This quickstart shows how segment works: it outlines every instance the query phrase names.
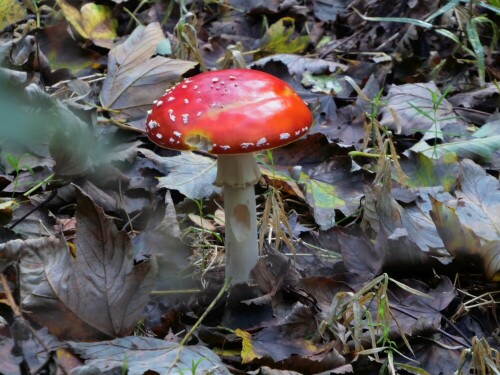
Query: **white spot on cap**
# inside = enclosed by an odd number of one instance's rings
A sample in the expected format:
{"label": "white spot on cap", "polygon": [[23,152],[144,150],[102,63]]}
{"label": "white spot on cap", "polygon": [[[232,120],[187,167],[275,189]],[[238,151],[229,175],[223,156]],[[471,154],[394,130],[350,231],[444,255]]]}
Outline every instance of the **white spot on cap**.
{"label": "white spot on cap", "polygon": [[218,82],[220,80],[217,78],[213,78],[212,81],[214,83]]}
{"label": "white spot on cap", "polygon": [[157,128],[155,127],[159,127],[159,123],[153,120],[150,120],[148,124],[148,126],[152,129]]}
{"label": "white spot on cap", "polygon": [[147,114],[149,115],[153,112],[151,110],[147,110]]}
{"label": "white spot on cap", "polygon": [[283,140],[287,139],[291,136],[290,135],[289,133],[281,133],[280,135],[280,139]]}
{"label": "white spot on cap", "polygon": [[189,101],[186,97],[184,100],[185,105],[186,104],[190,103],[189,102]]}
{"label": "white spot on cap", "polygon": [[198,85],[194,85],[193,88],[195,90],[199,89],[198,88]]}
{"label": "white spot on cap", "polygon": [[296,136],[300,134],[301,130],[297,130],[299,131],[295,131],[295,133],[294,133]]}
{"label": "white spot on cap", "polygon": [[155,100],[154,99],[153,104],[155,104],[159,101],[157,100]]}
{"label": "white spot on cap", "polygon": [[177,131],[175,131],[172,133],[176,136],[180,138],[182,134],[179,132]]}
{"label": "white spot on cap", "polygon": [[188,122],[188,120],[189,114],[182,114],[181,116],[184,124],[187,124]]}
{"label": "white spot on cap", "polygon": [[252,146],[254,146],[254,143],[243,143],[240,145],[242,149],[246,149]]}
{"label": "white spot on cap", "polygon": [[233,75],[230,75],[229,78],[230,80],[234,80],[237,78]]}
{"label": "white spot on cap", "polygon": [[156,136],[159,140],[160,139],[162,138],[162,134],[161,133],[157,133]]}
{"label": "white spot on cap", "polygon": [[224,150],[227,150],[231,148],[229,145],[221,145],[220,148]]}
{"label": "white spot on cap", "polygon": [[185,85],[180,86],[184,89],[185,89],[189,86]]}
{"label": "white spot on cap", "polygon": [[308,131],[308,127],[304,127],[301,129],[303,132],[307,132]]}
{"label": "white spot on cap", "polygon": [[199,117],[203,114],[202,113],[200,110],[199,112],[197,112],[196,116]]}
{"label": "white spot on cap", "polygon": [[158,100],[156,104],[158,108],[159,107],[163,104],[163,101],[162,100]]}
{"label": "white spot on cap", "polygon": [[173,101],[175,98],[176,97],[170,97],[166,100],[169,102]]}
{"label": "white spot on cap", "polygon": [[169,141],[171,143],[175,143],[175,139],[174,138],[170,138]]}
{"label": "white spot on cap", "polygon": [[257,141],[256,145],[259,146],[260,146],[264,145],[267,141],[267,139],[266,138],[262,138],[258,141]]}
{"label": "white spot on cap", "polygon": [[168,113],[169,112],[170,121],[171,120],[173,122],[175,122],[175,115],[173,115],[173,109],[169,109]]}

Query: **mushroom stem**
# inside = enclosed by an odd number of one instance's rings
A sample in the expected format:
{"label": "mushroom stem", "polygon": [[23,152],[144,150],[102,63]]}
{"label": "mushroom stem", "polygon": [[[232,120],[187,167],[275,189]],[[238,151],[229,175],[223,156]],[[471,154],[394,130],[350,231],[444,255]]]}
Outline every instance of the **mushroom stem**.
{"label": "mushroom stem", "polygon": [[231,278],[231,285],[249,281],[250,273],[259,259],[256,211],[256,201],[254,185],[261,176],[253,154],[243,154],[241,155],[218,155],[218,168],[216,181],[217,185],[223,186],[225,219],[225,242],[226,264],[226,278]]}

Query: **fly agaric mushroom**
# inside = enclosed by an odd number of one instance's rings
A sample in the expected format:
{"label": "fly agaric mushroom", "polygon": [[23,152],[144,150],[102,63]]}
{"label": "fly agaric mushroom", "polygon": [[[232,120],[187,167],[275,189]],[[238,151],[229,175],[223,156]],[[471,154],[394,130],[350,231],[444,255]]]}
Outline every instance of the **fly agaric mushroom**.
{"label": "fly agaric mushroom", "polygon": [[254,186],[262,176],[252,153],[291,143],[306,133],[312,122],[312,116],[306,105],[290,86],[278,78],[263,72],[246,69],[230,69],[203,73],[183,81],[168,89],[163,96],[156,101],[148,115],[146,124],[147,134],[151,141],[162,147],[178,150],[201,150],[217,155],[217,175],[214,184],[223,187],[225,218],[226,278],[230,277],[232,284],[246,282],[259,257],[258,251],[256,207]]}

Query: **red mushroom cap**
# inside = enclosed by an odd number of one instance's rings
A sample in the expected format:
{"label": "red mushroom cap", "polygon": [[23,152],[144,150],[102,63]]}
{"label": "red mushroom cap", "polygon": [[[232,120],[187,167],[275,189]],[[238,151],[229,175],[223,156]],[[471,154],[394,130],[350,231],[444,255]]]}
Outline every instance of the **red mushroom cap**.
{"label": "red mushroom cap", "polygon": [[162,147],[179,150],[190,150],[203,149],[214,154],[239,154],[278,147],[294,141],[307,132],[312,122],[312,115],[306,105],[288,84],[273,76],[263,72],[246,69],[229,69],[203,73],[183,81],[168,90],[154,105],[147,118],[146,128],[149,139]]}

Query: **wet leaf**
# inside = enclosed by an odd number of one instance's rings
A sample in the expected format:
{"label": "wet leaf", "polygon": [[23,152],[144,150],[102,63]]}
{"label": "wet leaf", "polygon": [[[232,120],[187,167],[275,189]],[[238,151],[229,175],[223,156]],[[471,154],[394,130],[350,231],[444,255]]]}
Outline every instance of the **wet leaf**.
{"label": "wet leaf", "polygon": [[69,342],[70,348],[83,358],[87,366],[93,366],[103,371],[121,371],[126,366],[128,375],[142,375],[150,372],[160,374],[172,373],[173,374],[191,373],[194,365],[197,373],[208,373],[216,375],[230,375],[230,373],[221,361],[218,356],[204,346],[195,346],[181,347],[176,343],[149,337],[130,336],[109,341],[102,341],[98,343]]}
{"label": "wet leaf", "polygon": [[58,5],[60,6],[66,19],[83,38],[91,40],[95,45],[106,48],[113,48],[114,40],[117,36],[116,29],[118,22],[112,15],[111,9],[103,5],[92,3],[87,3],[82,6],[80,10],[73,7],[64,0],[57,0]]}
{"label": "wet leaf", "polygon": [[158,178],[159,182],[158,187],[177,190],[187,197],[194,199],[198,199],[211,196],[212,194],[220,192],[220,188],[213,185],[216,175],[216,160],[190,152],[183,152],[181,155],[173,157],[161,157],[149,150],[145,149],[141,149],[141,153],[156,164],[158,168],[167,176]]}
{"label": "wet leaf", "polygon": [[126,119],[138,128],[144,129],[146,113],[153,105],[153,101],[163,95],[166,89],[181,78],[183,74],[195,67],[197,63],[166,58],[162,56],[155,56],[157,46],[165,40],[162,30],[158,23],[151,23],[146,27],[138,26],[125,42],[114,48],[109,52],[108,74],[103,84],[100,98],[102,105],[106,108],[116,110],[110,114],[118,119]]}
{"label": "wet leaf", "polygon": [[21,283],[22,305],[24,309],[38,312],[31,317],[40,324],[47,326],[49,330],[58,336],[69,338],[92,339],[125,335],[131,333],[143,313],[143,309],[149,298],[149,293],[154,283],[154,269],[152,261],[145,260],[134,266],[129,237],[126,233],[118,231],[111,220],[105,217],[103,211],[82,193],[77,193],[78,198],[76,247],[76,258],[71,256],[66,243],[59,238],[51,237],[36,240],[12,241],[6,244],[17,249],[20,253],[21,261]]}

